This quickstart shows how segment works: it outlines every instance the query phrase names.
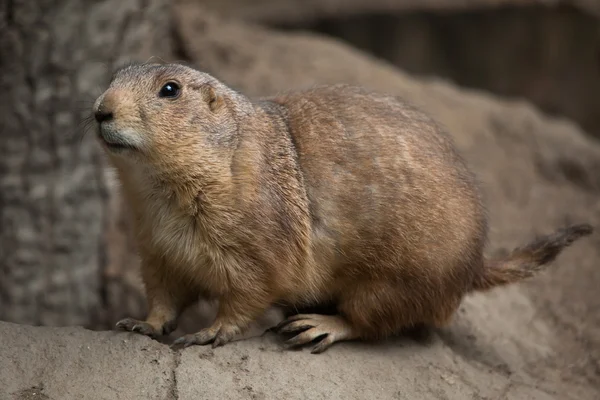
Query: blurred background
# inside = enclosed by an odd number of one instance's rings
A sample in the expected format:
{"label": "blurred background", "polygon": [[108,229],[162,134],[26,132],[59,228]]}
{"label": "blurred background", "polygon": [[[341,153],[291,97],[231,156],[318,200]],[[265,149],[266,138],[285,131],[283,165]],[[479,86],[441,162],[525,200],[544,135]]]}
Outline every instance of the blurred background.
{"label": "blurred background", "polygon": [[[33,325],[82,325],[92,329],[110,329],[122,316],[145,317],[145,305],[137,270],[138,262],[128,220],[129,214],[95,138],[89,119],[92,104],[108,83],[113,70],[128,61],[179,61],[201,68],[249,95],[256,96],[317,83],[349,82],[396,93],[429,110],[448,127],[484,184],[491,211],[493,251],[501,251],[568,221],[599,222],[600,154],[600,1],[587,0],[254,0],[3,0],[0,4],[0,266],[0,320]],[[565,267],[528,285],[538,314],[565,325],[563,334],[576,339],[589,356],[577,365],[597,379],[598,311],[598,239],[594,239],[567,257],[580,267]],[[204,318],[211,312],[203,309],[191,311],[190,319]]]}

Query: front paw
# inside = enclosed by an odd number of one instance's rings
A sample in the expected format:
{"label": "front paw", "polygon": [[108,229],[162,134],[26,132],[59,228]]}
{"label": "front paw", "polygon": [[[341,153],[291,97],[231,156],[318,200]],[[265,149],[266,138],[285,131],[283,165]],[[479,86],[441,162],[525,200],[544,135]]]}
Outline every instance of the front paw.
{"label": "front paw", "polygon": [[185,335],[175,340],[171,346],[173,348],[184,348],[193,345],[205,345],[211,343],[213,348],[224,345],[232,340],[237,335],[241,333],[241,331],[237,326],[231,325],[224,325],[216,324],[208,328],[203,329],[197,333]]}
{"label": "front paw", "polygon": [[149,323],[131,318],[126,318],[116,323],[116,327],[117,329],[126,331],[139,333],[148,336],[152,338],[156,338],[163,334],[163,329],[157,329],[151,325]]}

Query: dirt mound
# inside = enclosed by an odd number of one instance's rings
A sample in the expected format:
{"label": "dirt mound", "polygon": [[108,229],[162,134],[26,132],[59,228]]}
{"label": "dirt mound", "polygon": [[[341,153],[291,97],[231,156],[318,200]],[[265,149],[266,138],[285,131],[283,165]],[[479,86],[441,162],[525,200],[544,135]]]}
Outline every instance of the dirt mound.
{"label": "dirt mound", "polygon": [[[568,248],[546,273],[524,283],[468,298],[450,328],[427,333],[424,337],[395,339],[379,343],[340,343],[321,355],[312,355],[307,351],[280,351],[278,339],[270,335],[229,344],[222,348],[194,347],[175,354],[166,346],[137,335],[112,332],[93,332],[75,328],[38,328],[0,323],[1,349],[0,398],[42,398],[57,399],[93,397],[97,399],[236,398],[270,399],[333,398],[464,399],[468,398],[549,399],[595,399],[600,395],[600,297],[595,293],[600,282],[598,233]],[[213,17],[192,1],[177,1],[174,20],[180,54],[199,67],[250,95],[270,94],[275,91],[321,83],[348,82],[400,95],[433,114],[451,133],[482,182],[491,218],[490,252],[505,251],[568,222],[587,222],[600,227],[600,146],[568,121],[547,118],[525,103],[509,103],[478,93],[465,91],[441,82],[422,82],[410,78],[394,68],[339,43],[311,36],[286,35]]]}

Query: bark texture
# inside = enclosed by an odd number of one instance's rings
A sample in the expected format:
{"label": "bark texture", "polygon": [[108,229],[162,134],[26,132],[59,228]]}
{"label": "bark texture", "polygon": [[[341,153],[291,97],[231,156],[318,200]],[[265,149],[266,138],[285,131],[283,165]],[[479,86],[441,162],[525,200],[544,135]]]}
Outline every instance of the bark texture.
{"label": "bark texture", "polygon": [[92,132],[84,136],[87,120],[94,100],[107,82],[114,66],[128,60],[168,54],[168,0],[51,0],[29,1],[4,0],[0,9],[0,100],[0,315],[0,319],[22,323],[48,325],[94,325],[101,322],[108,308],[140,307],[136,301],[127,302],[119,293],[128,285],[124,276],[135,267],[135,259],[125,249],[129,244],[128,240],[114,232],[124,228],[120,200],[104,167],[105,163]]}

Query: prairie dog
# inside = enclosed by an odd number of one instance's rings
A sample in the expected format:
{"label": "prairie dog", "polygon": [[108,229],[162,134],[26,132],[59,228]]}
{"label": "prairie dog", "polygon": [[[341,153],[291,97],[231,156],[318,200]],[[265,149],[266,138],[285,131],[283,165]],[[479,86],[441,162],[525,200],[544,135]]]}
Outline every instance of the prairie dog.
{"label": "prairie dog", "polygon": [[280,332],[297,332],[285,345],[298,346],[320,339],[311,351],[318,354],[338,341],[383,338],[416,325],[446,325],[466,294],[518,281],[533,275],[575,240],[592,232],[590,224],[572,225],[538,239],[498,260],[484,259],[487,232],[487,220],[478,185],[450,138],[431,118],[397,98],[350,85],[328,85],[252,100],[206,73],[179,64],[137,64],[116,71],[108,88],[94,103],[98,137],[118,173],[124,195],[133,207],[149,313],[145,322],[128,318],[118,322],[116,327],[155,337],[173,331],[179,314],[199,297],[219,300],[218,315],[210,327],[177,339],[174,345],[210,344],[214,347],[228,342],[273,304],[299,307],[323,304],[335,304],[335,315],[301,314],[291,316],[277,327]]}

